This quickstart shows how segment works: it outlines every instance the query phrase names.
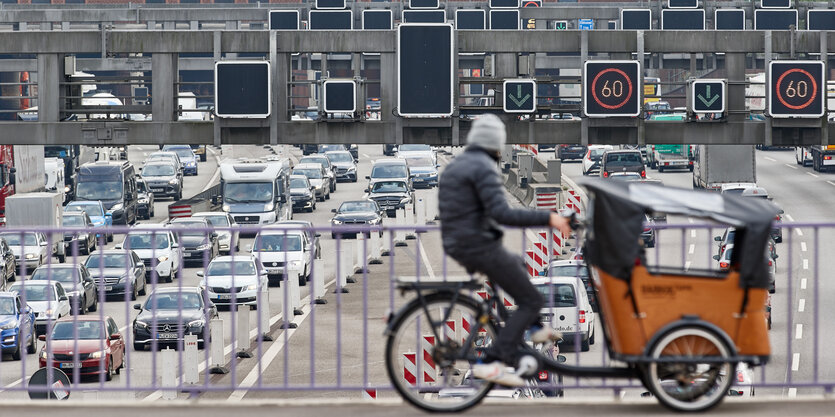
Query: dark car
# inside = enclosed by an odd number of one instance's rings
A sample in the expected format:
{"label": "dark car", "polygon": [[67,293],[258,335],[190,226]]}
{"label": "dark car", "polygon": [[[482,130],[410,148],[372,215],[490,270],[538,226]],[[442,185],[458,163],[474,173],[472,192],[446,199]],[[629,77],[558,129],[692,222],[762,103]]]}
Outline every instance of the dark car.
{"label": "dark car", "polygon": [[141,174],[151,192],[162,197],[171,197],[176,200],[182,199],[183,178],[181,173],[174,164],[163,162],[152,162],[145,165],[141,170]]}
{"label": "dark car", "polygon": [[61,283],[69,299],[73,315],[76,312],[83,315],[90,311],[96,311],[98,306],[97,288],[87,269],[84,265],[73,263],[66,263],[64,264],[56,264],[42,265],[35,270],[32,275],[31,280],[56,281]]}
{"label": "dark car", "polygon": [[555,151],[556,157],[563,161],[571,159],[583,159],[584,156],[587,150],[587,146],[579,145],[558,145]]}
{"label": "dark car", "polygon": [[148,220],[154,216],[154,193],[151,192],[144,179],[137,179],[136,183],[137,187],[137,207],[138,215],[143,219]]}
{"label": "dark car", "polygon": [[219,251],[217,238],[219,234],[210,231],[211,225],[206,218],[178,218],[171,221],[171,226],[175,229],[174,233],[179,236],[178,241],[183,253],[183,264],[191,262],[202,264],[207,264],[217,255]]}
{"label": "dark car", "polygon": [[97,288],[102,288],[108,297],[124,296],[126,293],[130,294],[130,300],[136,300],[137,294],[146,295],[146,280],[145,265],[135,252],[122,250],[106,250],[89,255],[84,265],[96,283]]}
{"label": "dark car", "polygon": [[[356,201],[347,201],[342,203],[338,209],[333,209],[334,216],[331,220],[331,224],[336,227],[341,226],[376,226],[382,223],[383,212],[375,201],[358,200]],[[344,238],[356,237],[357,231],[352,231],[348,232],[332,232],[332,237],[337,239],[337,236]],[[370,231],[365,234],[370,237]]]}
{"label": "dark car", "polygon": [[302,175],[290,175],[290,191],[292,203],[292,208],[294,212],[306,211],[313,212],[316,208],[315,187],[311,185],[306,176]]}
{"label": "dark car", "polygon": [[369,191],[365,197],[377,203],[383,211],[384,209],[389,217],[395,217],[397,210],[405,207],[405,205],[413,201],[409,185],[405,181],[399,180],[384,180],[375,182],[370,186]]}
{"label": "dark car", "polygon": [[2,347],[2,353],[11,353],[13,360],[20,360],[21,356],[22,348],[26,347],[26,352],[30,354],[35,353],[36,349],[36,345],[35,340],[36,336],[35,329],[35,314],[28,305],[23,304],[18,294],[9,292],[0,292],[0,347]]}
{"label": "dark car", "polygon": [[383,155],[388,156],[395,156],[395,155],[397,151],[397,145],[393,144],[384,144],[383,147]]}
{"label": "dark car", "polygon": [[62,216],[62,224],[65,228],[63,235],[66,248],[65,253],[69,256],[74,254],[73,250],[77,250],[77,253],[86,255],[91,253],[96,247],[97,242],[96,233],[90,233],[94,226],[89,216],[83,211],[77,212],[64,212]]}
{"label": "dark car", "polygon": [[14,281],[16,278],[16,271],[17,271],[14,253],[4,238],[0,236],[0,279],[4,279],[0,284],[0,288],[5,289],[7,281]]}
{"label": "dark car", "polygon": [[646,177],[646,172],[644,163],[640,151],[636,150],[611,150],[605,152],[601,159],[600,176],[604,178],[609,178],[613,173],[620,172],[633,172],[637,173],[642,177]]}
{"label": "dark car", "polygon": [[358,178],[357,173],[357,166],[354,157],[347,151],[330,151],[325,154],[335,168],[336,181],[344,181],[357,182]]}
{"label": "dark car", "polygon": [[198,348],[203,349],[209,321],[218,317],[217,307],[210,301],[206,303],[208,299],[202,289],[195,287],[184,287],[182,288],[159,288],[152,292],[144,304],[135,304],[133,308],[140,311],[133,323],[133,345],[135,350],[142,350],[151,346],[154,340],[160,345],[173,345],[178,348],[185,335],[197,335]]}

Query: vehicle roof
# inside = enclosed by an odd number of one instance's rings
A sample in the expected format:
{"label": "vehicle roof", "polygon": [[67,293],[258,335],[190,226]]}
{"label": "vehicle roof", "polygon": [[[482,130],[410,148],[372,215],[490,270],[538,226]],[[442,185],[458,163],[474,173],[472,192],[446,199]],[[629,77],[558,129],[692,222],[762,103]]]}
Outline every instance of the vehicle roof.
{"label": "vehicle roof", "polygon": [[247,261],[256,261],[257,259],[252,255],[226,255],[224,256],[219,256],[212,259],[211,263],[222,261],[232,261],[236,262]]}
{"label": "vehicle roof", "polygon": [[540,277],[532,278],[530,282],[534,285],[553,284],[569,284],[573,286],[577,283],[577,277],[561,277]]}
{"label": "vehicle roof", "polygon": [[307,178],[305,175],[299,174],[291,174],[289,178],[292,179],[303,179],[307,180]]}
{"label": "vehicle roof", "polygon": [[127,254],[126,250],[122,249],[107,249],[105,250],[99,251],[95,251],[95,252],[89,255],[89,257],[100,255],[109,255],[118,254],[127,255]]}
{"label": "vehicle roof", "polygon": [[86,205],[98,205],[103,206],[103,203],[99,200],[73,200],[66,205],[65,208],[69,206]]}
{"label": "vehicle roof", "polygon": [[552,260],[549,265],[549,266],[553,267],[560,266],[578,266],[576,265],[586,266],[585,261],[583,260]]}
{"label": "vehicle roof", "polygon": [[146,159],[153,156],[166,156],[179,157],[177,156],[179,155],[174,152],[170,151],[156,151],[147,155]]}
{"label": "vehicle roof", "polygon": [[60,263],[45,264],[38,267],[34,270],[43,269],[66,269],[77,268],[82,265],[80,263],[76,263],[66,262],[68,263],[58,264]]}
{"label": "vehicle roof", "polygon": [[330,151],[326,151],[324,154],[324,155],[333,154],[341,154],[345,153],[349,154],[351,153],[347,150],[334,150]]}
{"label": "vehicle roof", "polygon": [[92,315],[84,316],[77,316],[79,315],[74,316],[68,315],[61,318],[55,322],[65,322],[88,321],[103,321],[107,319],[111,318],[111,316],[107,315],[102,319],[97,313]]}
{"label": "vehicle roof", "polygon": [[286,227],[277,227],[273,225],[262,228],[258,235],[269,235],[273,234],[284,235],[301,235],[305,233],[303,229],[297,229]]}
{"label": "vehicle roof", "polygon": [[405,165],[406,163],[403,159],[399,158],[387,158],[383,159],[374,160],[373,165],[384,164],[401,165]]}
{"label": "vehicle roof", "polygon": [[212,211],[208,212],[200,212],[192,214],[191,217],[212,216],[222,216],[227,217],[229,213],[223,212],[219,212]]}
{"label": "vehicle roof", "polygon": [[768,197],[768,193],[766,189],[762,187],[753,187],[745,188],[742,193],[742,196],[763,196]]}
{"label": "vehicle roof", "polygon": [[181,217],[173,219],[168,223],[170,224],[174,224],[192,222],[199,222],[208,224],[208,220],[204,218],[196,218],[192,217]]}
{"label": "vehicle roof", "polygon": [[200,287],[188,286],[179,287],[175,286],[173,287],[159,287],[154,290],[151,294],[158,293],[177,293],[181,291],[196,292],[200,292]]}
{"label": "vehicle roof", "polygon": [[588,145],[587,149],[613,149],[615,148],[611,145]]}
{"label": "vehicle roof", "polygon": [[304,169],[309,168],[320,169],[322,168],[320,164],[316,163],[301,163],[296,165],[295,165],[293,169]]}
{"label": "vehicle roof", "polygon": [[301,161],[305,159],[310,159],[314,158],[318,159],[322,159],[322,158],[326,159],[328,158],[324,155],[326,154],[315,153],[317,154],[312,154],[301,157],[300,160]]}
{"label": "vehicle roof", "polygon": [[84,216],[88,216],[86,212],[82,211],[62,211],[62,217],[65,216],[70,216],[70,217],[74,216],[78,216],[82,217]]}
{"label": "vehicle roof", "polygon": [[2,292],[0,292],[0,297],[16,297],[20,295],[16,292],[4,291]]}
{"label": "vehicle roof", "polygon": [[640,153],[640,150],[636,149],[611,149],[606,152],[606,154],[615,153]]}
{"label": "vehicle roof", "polygon": [[310,221],[304,220],[283,220],[285,221],[280,221],[275,223],[275,225],[285,224],[288,225],[302,225],[311,226],[314,224]]}
{"label": "vehicle roof", "polygon": [[163,224],[141,223],[131,226],[128,233],[132,233],[136,230],[143,230],[151,231],[156,230],[162,233],[168,233],[167,225]]}

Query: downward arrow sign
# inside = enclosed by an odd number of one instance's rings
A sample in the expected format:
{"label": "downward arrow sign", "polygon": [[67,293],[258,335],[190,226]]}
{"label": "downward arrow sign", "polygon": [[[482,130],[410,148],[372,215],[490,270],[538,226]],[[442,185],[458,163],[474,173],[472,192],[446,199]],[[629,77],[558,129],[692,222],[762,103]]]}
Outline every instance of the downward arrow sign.
{"label": "downward arrow sign", "polygon": [[701,94],[697,95],[697,98],[702,101],[702,102],[705,106],[709,107],[714,103],[720,98],[720,94],[714,95],[716,96],[711,97],[711,88],[710,84],[706,84],[706,94],[708,98],[709,99],[705,99]]}
{"label": "downward arrow sign", "polygon": [[514,97],[512,94],[507,96],[517,107],[520,107],[531,98],[531,94],[526,94],[523,98],[522,95],[522,85],[520,84],[518,85],[517,86],[517,97]]}

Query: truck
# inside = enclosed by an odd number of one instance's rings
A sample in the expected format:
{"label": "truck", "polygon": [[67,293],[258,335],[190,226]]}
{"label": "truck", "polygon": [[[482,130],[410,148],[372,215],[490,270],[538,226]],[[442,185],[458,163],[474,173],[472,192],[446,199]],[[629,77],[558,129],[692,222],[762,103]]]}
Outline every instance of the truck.
{"label": "truck", "polygon": [[44,147],[44,154],[45,158],[59,158],[63,161],[64,167],[64,177],[66,193],[66,200],[71,202],[75,197],[75,185],[78,168],[84,164],[95,161],[95,153],[92,147],[80,145],[48,145]]}
{"label": "truck", "polygon": [[[29,193],[18,193],[7,198],[5,202],[6,216],[6,226],[12,228],[25,228],[30,227],[56,229],[60,229],[62,225],[63,199],[60,194],[47,192],[31,192]],[[61,262],[65,262],[66,248],[63,232],[55,232],[46,240],[52,244],[50,252]]]}
{"label": "truck", "polygon": [[18,193],[42,191],[45,189],[44,178],[44,155],[42,146],[30,145],[0,145],[0,226],[5,223],[6,199]]}
{"label": "truck", "polygon": [[809,151],[811,155],[813,170],[820,172],[824,172],[832,170],[835,170],[835,145],[814,145],[809,147]]}
{"label": "truck", "polygon": [[647,163],[652,169],[656,169],[660,172],[669,169],[684,169],[693,171],[693,160],[689,145],[647,145]]}
{"label": "truck", "polygon": [[60,194],[63,204],[67,201],[67,188],[65,184],[65,169],[63,160],[59,158],[45,158],[45,168],[45,191]]}
{"label": "truck", "polygon": [[289,177],[291,173],[291,164],[289,158],[272,158],[268,158],[224,160],[220,165],[220,182],[221,188],[222,210],[231,214],[237,224],[246,225],[270,224],[283,220],[288,220],[292,218],[292,204],[289,188]]}
{"label": "truck", "polygon": [[755,150],[753,145],[699,145],[695,147],[693,178],[693,187],[716,191],[721,189],[722,184],[729,183],[756,183],[756,169]]}

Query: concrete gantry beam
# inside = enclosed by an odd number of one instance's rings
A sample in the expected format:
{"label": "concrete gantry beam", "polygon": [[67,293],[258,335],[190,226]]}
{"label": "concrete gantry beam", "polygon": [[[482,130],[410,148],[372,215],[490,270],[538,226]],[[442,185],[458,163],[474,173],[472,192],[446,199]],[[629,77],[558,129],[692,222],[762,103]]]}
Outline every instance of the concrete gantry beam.
{"label": "concrete gantry beam", "polygon": [[101,31],[72,31],[68,32],[48,31],[46,32],[0,32],[0,51],[5,54],[61,53],[101,53]]}
{"label": "concrete gantry beam", "polygon": [[362,52],[371,53],[394,53],[396,49],[396,31],[380,30],[346,31],[328,31],[312,30],[310,31],[275,31],[277,38],[277,51],[286,53],[309,52],[358,53]]}

